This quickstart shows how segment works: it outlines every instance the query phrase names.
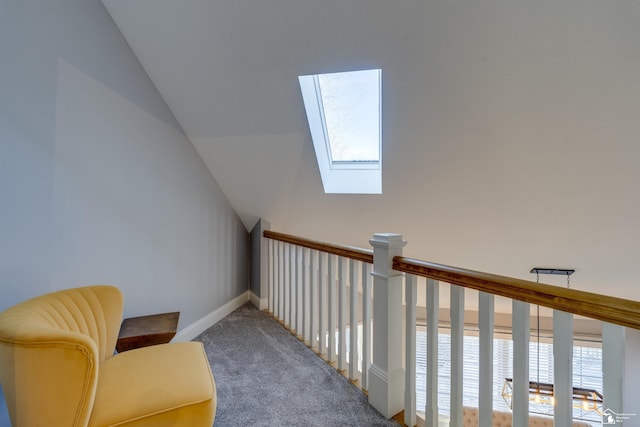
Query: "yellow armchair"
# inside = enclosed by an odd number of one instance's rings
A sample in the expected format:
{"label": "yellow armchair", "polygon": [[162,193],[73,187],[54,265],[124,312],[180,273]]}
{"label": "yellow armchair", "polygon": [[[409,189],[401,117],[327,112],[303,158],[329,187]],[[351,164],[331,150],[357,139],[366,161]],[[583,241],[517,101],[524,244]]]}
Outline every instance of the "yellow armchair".
{"label": "yellow armchair", "polygon": [[123,311],[122,295],[117,288],[110,286],[93,286],[60,291],[34,298],[12,307],[0,313],[0,383],[3,389],[13,427],[47,426],[52,427],[84,426],[91,427],[120,426],[212,426],[216,408],[216,391],[215,384],[203,346],[198,342],[171,343],[132,350],[113,356]]}

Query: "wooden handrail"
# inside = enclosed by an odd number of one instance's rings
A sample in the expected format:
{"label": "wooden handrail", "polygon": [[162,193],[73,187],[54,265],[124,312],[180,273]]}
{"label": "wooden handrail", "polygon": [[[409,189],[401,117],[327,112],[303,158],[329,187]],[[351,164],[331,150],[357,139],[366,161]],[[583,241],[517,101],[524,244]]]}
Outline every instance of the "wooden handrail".
{"label": "wooden handrail", "polygon": [[640,329],[640,302],[545,284],[464,269],[402,257],[395,257],[393,261],[393,269],[399,271],[433,279],[468,288],[558,310],[636,329]]}
{"label": "wooden handrail", "polygon": [[373,263],[373,251],[355,247],[331,244],[312,240],[273,231],[266,230],[262,233],[264,237],[316,250],[356,260],[367,263]]}
{"label": "wooden handrail", "polygon": [[[403,257],[395,257],[393,261],[393,269],[399,271],[416,275],[476,290],[591,318],[640,330],[640,302],[583,291],[544,284],[449,266]],[[373,251],[355,247],[331,244],[273,231],[264,230],[263,237],[373,264]]]}

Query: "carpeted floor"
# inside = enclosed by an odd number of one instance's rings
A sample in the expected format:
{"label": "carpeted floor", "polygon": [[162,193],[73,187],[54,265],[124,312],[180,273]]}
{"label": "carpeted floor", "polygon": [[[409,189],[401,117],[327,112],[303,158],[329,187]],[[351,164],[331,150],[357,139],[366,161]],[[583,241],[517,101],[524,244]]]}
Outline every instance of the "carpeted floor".
{"label": "carpeted floor", "polygon": [[368,404],[365,395],[270,317],[256,309],[253,305],[246,304],[195,339],[204,343],[217,385],[218,402],[215,426],[399,426],[394,421],[386,419]]}

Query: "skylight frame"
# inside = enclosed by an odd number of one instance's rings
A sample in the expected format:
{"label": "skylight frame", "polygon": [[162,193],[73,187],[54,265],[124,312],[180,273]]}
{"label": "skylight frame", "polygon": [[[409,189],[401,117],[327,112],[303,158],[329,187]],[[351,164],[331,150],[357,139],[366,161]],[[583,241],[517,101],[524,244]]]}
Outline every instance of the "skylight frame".
{"label": "skylight frame", "polygon": [[319,75],[313,75],[299,76],[299,81],[312,138],[325,193],[360,194],[382,194],[382,136],[381,73],[380,69],[356,71],[352,73],[377,71],[378,124],[377,135],[378,160],[333,160],[331,150],[319,79]]}

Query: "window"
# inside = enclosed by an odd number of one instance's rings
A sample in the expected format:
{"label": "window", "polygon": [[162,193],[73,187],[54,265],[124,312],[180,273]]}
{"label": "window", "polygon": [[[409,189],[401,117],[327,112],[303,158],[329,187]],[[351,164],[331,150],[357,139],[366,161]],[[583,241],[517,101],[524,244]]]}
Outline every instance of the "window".
{"label": "window", "polygon": [[[591,388],[602,391],[602,353],[600,343],[576,340],[574,341],[573,358],[573,387]],[[494,338],[493,361],[493,409],[507,412],[511,410],[501,395],[505,377],[513,377],[513,343],[510,334],[496,332]],[[479,339],[477,335],[465,333],[464,340],[463,371],[464,380],[463,387],[463,404],[467,406],[478,407],[479,367]],[[441,327],[438,339],[438,408],[441,415],[449,416],[450,378],[451,361],[450,356],[450,331]],[[418,326],[416,334],[417,351],[416,362],[416,407],[419,412],[423,412],[426,402],[426,327]],[[541,340],[539,349],[540,359],[540,382],[553,383],[553,343]],[[530,366],[529,371],[531,380],[537,381],[538,353],[537,344],[534,337],[530,343]],[[601,423],[601,416],[594,411],[584,411],[580,408],[574,408],[573,418],[585,420],[595,425]],[[552,416],[554,408],[530,402],[530,412]]]}
{"label": "window", "polygon": [[381,121],[381,69],[348,72],[300,76],[299,79],[308,121],[325,193],[382,194]]}

